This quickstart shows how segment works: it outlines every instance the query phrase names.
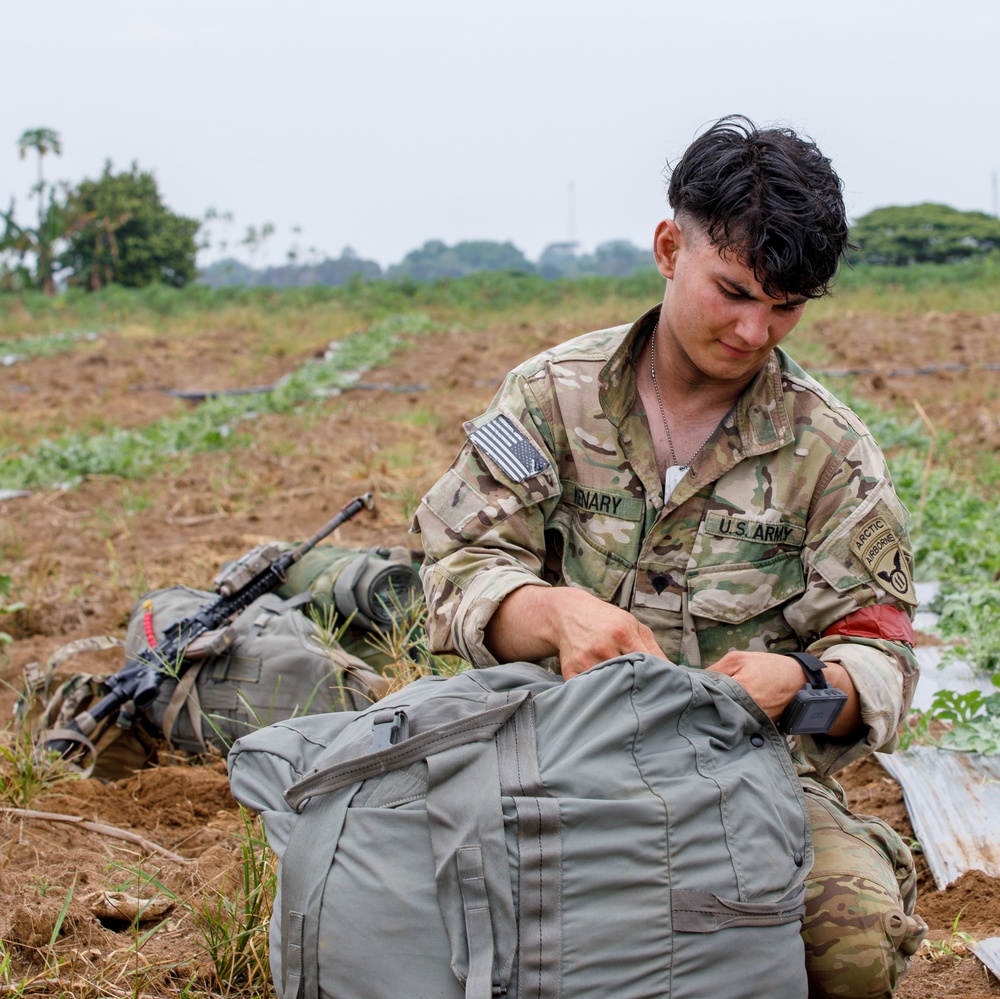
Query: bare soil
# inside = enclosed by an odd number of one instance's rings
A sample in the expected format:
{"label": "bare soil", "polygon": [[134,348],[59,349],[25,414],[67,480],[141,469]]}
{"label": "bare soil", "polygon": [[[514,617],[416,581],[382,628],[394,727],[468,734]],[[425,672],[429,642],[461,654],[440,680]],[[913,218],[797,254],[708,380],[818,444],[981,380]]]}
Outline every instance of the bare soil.
{"label": "bare soil", "polygon": [[[295,540],[309,535],[353,496],[370,489],[377,493],[376,513],[360,515],[337,532],[343,545],[412,544],[405,513],[451,461],[463,438],[462,421],[482,411],[506,370],[519,360],[578,331],[562,322],[451,331],[422,339],[367,379],[400,386],[431,383],[434,391],[352,391],[330,400],[309,416],[260,418],[251,425],[252,443],[239,451],[165,460],[159,472],[141,483],[95,477],[71,491],[42,492],[0,503],[0,545],[16,596],[27,608],[0,621],[13,638],[0,674],[0,712],[8,718],[23,669],[76,637],[122,633],[135,599],[150,588],[181,583],[207,588],[219,564],[265,539]],[[139,846],[94,829],[10,813],[0,816],[0,937],[13,946],[17,972],[38,974],[38,992],[46,991],[42,961],[69,891],[73,891],[54,948],[67,961],[60,979],[77,981],[72,994],[114,994],[113,975],[121,975],[120,994],[133,994],[138,974],[144,995],[170,996],[205,962],[200,935],[189,908],[238,876],[243,822],[231,797],[222,761],[194,766],[161,754],[160,765],[109,785],[86,779],[60,783],[31,802],[32,809],[75,816],[136,834],[148,842]],[[73,429],[142,425],[186,405],[159,388],[212,390],[267,383],[298,366],[318,348],[307,344],[299,356],[257,357],[250,332],[222,328],[203,331],[194,354],[191,342],[108,333],[88,349],[0,368],[0,390],[8,427],[21,426],[27,437]],[[854,390],[894,404],[920,403],[935,426],[956,433],[962,449],[1000,448],[1000,410],[995,373],[976,366],[1000,361],[1000,316],[934,315],[892,319],[856,316],[824,321],[819,331],[837,367],[880,368],[856,379]],[[1000,997],[1000,985],[953,935],[955,929],[980,937],[1000,935],[1000,882],[975,871],[938,893],[920,855],[920,911],[937,946],[924,950],[898,994],[904,999]],[[180,899],[164,926],[136,951],[136,930],[93,914],[99,890],[135,890],[139,864]],[[864,761],[841,774],[855,810],[881,816],[905,836],[913,836],[898,786],[874,761]],[[69,667],[107,673],[121,665],[114,651],[77,656]],[[950,363],[957,358],[973,368],[901,377],[890,369]],[[182,862],[152,851],[149,842],[181,857]]]}

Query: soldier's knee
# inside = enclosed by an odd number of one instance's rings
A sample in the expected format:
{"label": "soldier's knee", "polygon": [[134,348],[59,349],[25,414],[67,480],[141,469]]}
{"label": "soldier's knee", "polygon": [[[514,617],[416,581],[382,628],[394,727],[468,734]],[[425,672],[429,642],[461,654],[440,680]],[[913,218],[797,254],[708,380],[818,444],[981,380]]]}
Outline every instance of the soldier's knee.
{"label": "soldier's knee", "polygon": [[854,814],[832,795],[807,793],[813,837],[814,862],[807,885],[806,906],[803,931],[811,999],[829,996],[844,999],[888,999],[908,967],[926,931],[926,924],[914,913],[916,897],[915,874],[911,854],[896,832],[878,819]]}
{"label": "soldier's knee", "polygon": [[889,999],[900,979],[908,968],[927,928],[919,917],[908,915],[900,906],[899,897],[876,883],[856,876],[841,875],[815,880],[808,886],[803,936],[811,999],[838,997],[845,999]]}

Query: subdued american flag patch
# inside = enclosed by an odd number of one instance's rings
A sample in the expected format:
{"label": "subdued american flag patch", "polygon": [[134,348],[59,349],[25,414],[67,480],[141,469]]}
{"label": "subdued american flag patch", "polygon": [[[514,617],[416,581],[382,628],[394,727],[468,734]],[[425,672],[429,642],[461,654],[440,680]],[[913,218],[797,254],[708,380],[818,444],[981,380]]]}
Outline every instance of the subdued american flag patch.
{"label": "subdued american flag patch", "polygon": [[510,478],[518,482],[542,472],[549,467],[549,463],[509,418],[501,414],[470,433],[469,438],[480,451],[495,461]]}

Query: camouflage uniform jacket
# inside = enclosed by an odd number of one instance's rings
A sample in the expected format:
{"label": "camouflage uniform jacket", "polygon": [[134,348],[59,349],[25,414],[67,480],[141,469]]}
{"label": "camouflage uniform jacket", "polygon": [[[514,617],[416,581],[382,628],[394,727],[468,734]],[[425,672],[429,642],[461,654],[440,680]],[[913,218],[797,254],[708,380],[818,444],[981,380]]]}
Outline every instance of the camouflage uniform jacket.
{"label": "camouflage uniform jacket", "polygon": [[530,359],[511,372],[486,413],[464,425],[471,437],[446,475],[426,494],[414,520],[427,557],[422,573],[429,610],[428,628],[432,649],[459,654],[478,667],[497,663],[483,643],[483,629],[503,598],[522,585],[575,585],[628,610],[649,627],[672,662],[707,667],[732,649],[781,653],[803,650],[844,665],[859,693],[866,735],[853,745],[819,736],[803,738],[802,748],[819,774],[828,774],[868,752],[895,748],[896,728],[912,697],[918,667],[909,644],[879,638],[822,634],[853,611],[878,603],[894,604],[911,614],[915,603],[904,509],[893,490],[882,453],[859,418],[777,349],[665,502],[651,437],[635,379],[635,359],[652,328],[658,307],[632,325],[585,334]]}

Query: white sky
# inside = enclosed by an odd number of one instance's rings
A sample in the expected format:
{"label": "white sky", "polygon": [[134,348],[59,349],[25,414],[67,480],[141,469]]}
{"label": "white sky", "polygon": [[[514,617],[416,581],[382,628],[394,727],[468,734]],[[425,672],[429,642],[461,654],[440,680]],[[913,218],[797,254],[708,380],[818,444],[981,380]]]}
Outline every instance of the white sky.
{"label": "white sky", "polygon": [[615,237],[650,246],[654,224],[666,213],[662,170],[708,122],[732,111],[802,129],[816,140],[844,178],[853,217],[880,205],[940,201],[961,209],[995,210],[994,172],[1000,168],[997,104],[1000,93],[1000,4],[990,0],[520,0],[487,3],[461,0],[0,0],[3,55],[0,66],[0,202],[15,194],[23,221],[35,218],[26,196],[35,178],[34,156],[20,162],[15,142],[25,129],[49,126],[61,134],[63,156],[46,158],[46,177],[74,181],[99,175],[106,157],[123,170],[134,161],[155,173],[164,201],[175,211],[201,218],[209,205],[235,215],[227,237],[234,243],[250,226],[270,222],[278,229],[260,263],[281,263],[291,242],[337,256],[344,245],[386,266],[432,238],[510,240],[533,260],[548,243],[575,237],[585,249]]}

